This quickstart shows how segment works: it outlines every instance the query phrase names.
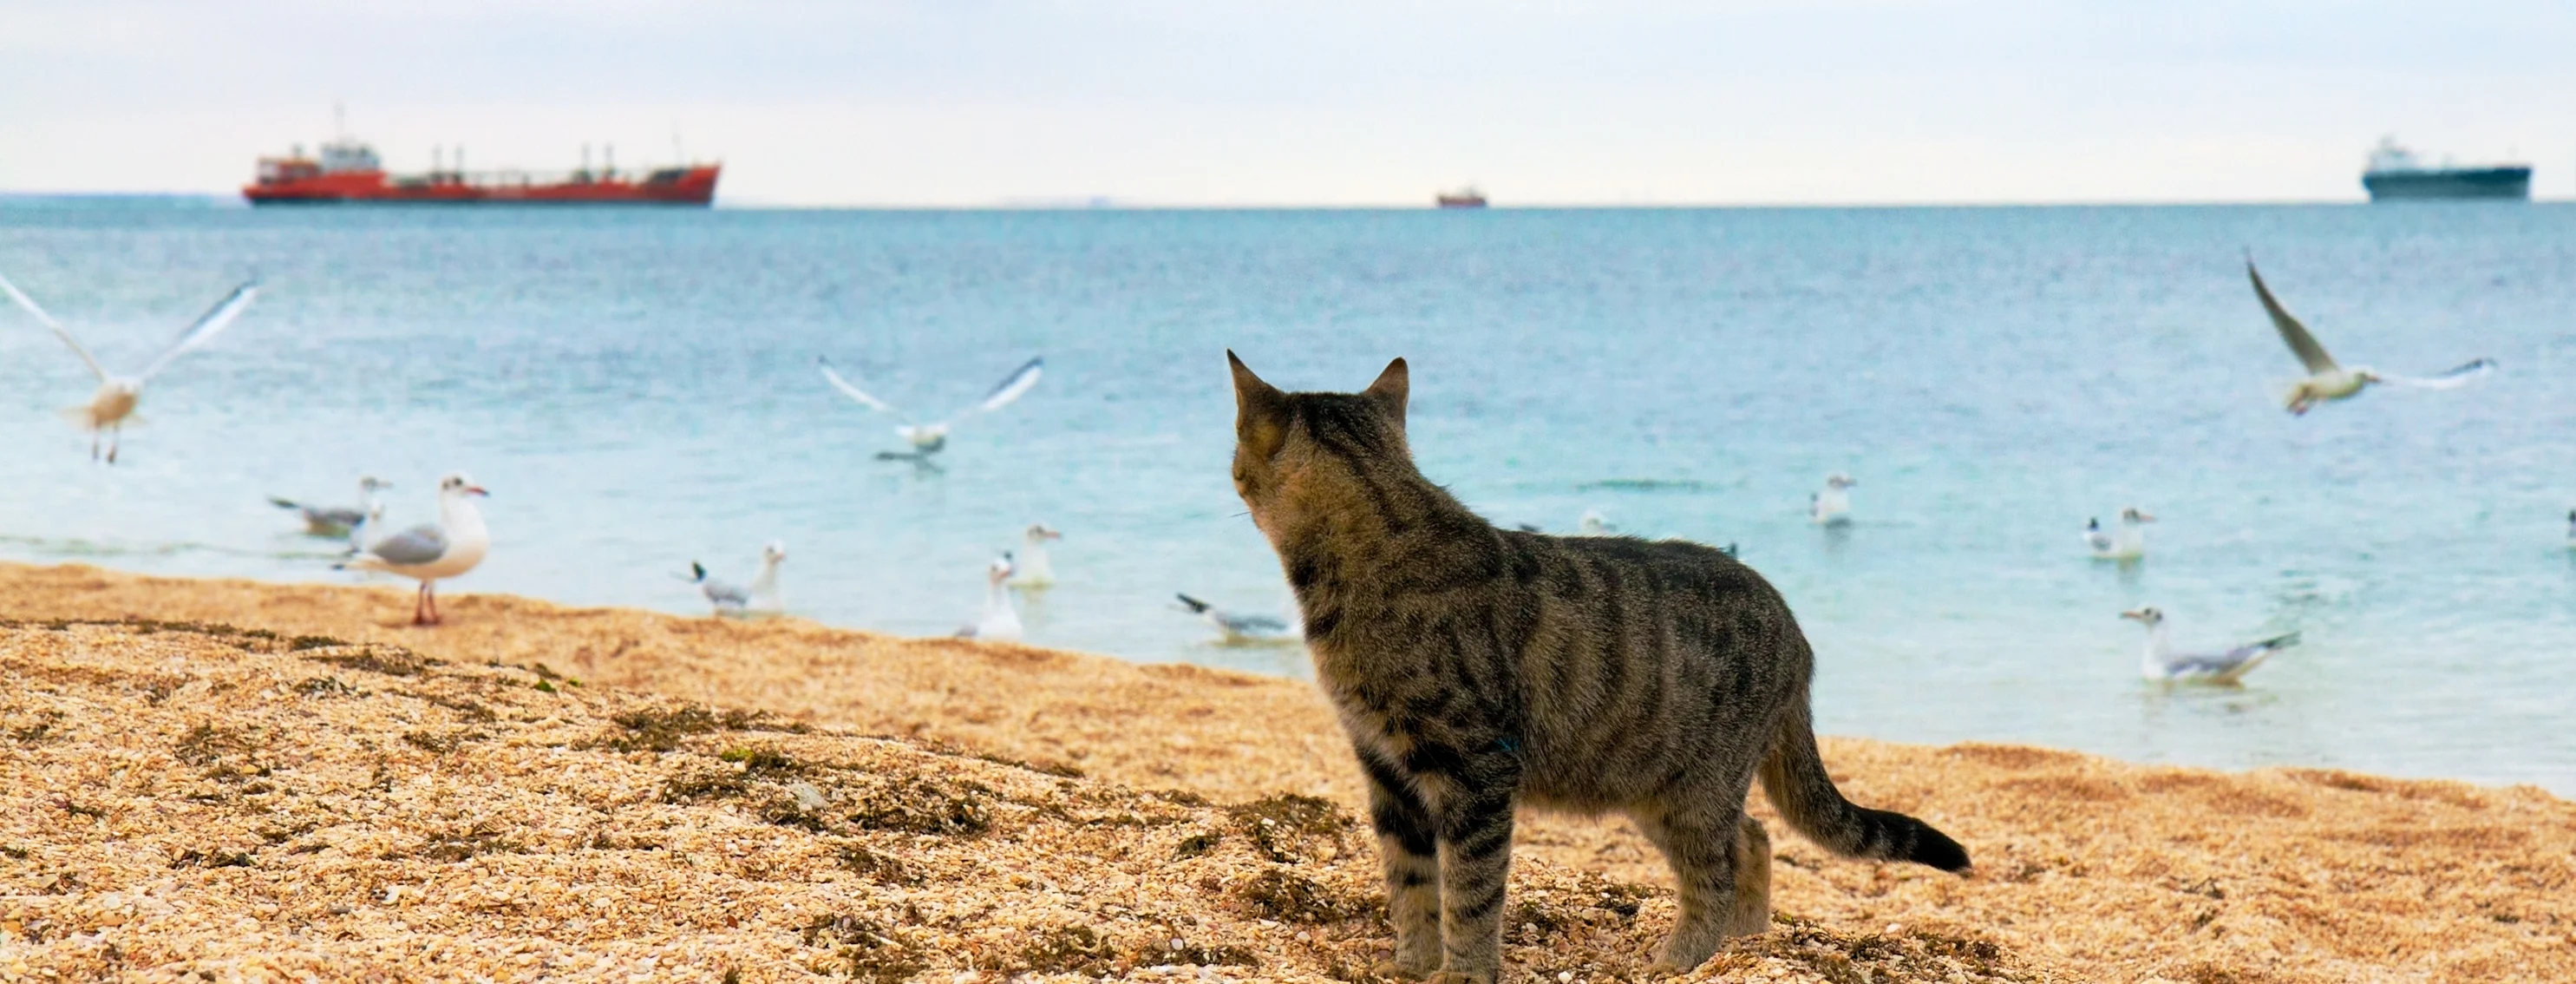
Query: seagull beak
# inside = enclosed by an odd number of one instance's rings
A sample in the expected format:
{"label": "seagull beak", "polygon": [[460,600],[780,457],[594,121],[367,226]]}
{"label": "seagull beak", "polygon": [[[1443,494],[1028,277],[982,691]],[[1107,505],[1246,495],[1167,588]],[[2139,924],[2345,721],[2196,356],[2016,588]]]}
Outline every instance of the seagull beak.
{"label": "seagull beak", "polygon": [[2156,518],[2152,515],[2141,512],[2137,515],[2141,522],[2155,522]]}
{"label": "seagull beak", "polygon": [[2121,618],[2136,620],[2144,622],[2146,618],[2144,610],[2130,610],[2120,613]]}
{"label": "seagull beak", "polygon": [[489,493],[483,488],[479,486],[468,486],[463,490],[465,493],[477,496],[488,497]]}

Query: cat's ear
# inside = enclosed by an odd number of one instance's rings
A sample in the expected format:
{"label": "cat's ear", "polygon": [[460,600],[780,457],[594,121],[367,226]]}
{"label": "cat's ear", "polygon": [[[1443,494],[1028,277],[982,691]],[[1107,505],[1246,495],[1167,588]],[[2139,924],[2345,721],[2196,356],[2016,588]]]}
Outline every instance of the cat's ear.
{"label": "cat's ear", "polygon": [[1362,394],[1380,407],[1390,421],[1400,429],[1404,426],[1409,388],[1409,373],[1405,360],[1399,357],[1390,362],[1380,375]]}
{"label": "cat's ear", "polygon": [[1238,440],[1249,446],[1260,457],[1267,457],[1277,451],[1285,436],[1284,415],[1286,396],[1282,391],[1259,378],[1229,349],[1226,354],[1230,364],[1238,409],[1237,426]]}

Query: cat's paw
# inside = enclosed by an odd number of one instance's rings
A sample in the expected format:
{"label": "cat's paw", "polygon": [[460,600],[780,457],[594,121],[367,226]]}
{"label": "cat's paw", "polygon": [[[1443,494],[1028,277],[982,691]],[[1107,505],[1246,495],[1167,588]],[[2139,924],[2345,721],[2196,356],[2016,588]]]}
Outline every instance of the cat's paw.
{"label": "cat's paw", "polygon": [[1425,978],[1425,984],[1494,984],[1495,977],[1492,973],[1476,974],[1452,970],[1441,970]]}

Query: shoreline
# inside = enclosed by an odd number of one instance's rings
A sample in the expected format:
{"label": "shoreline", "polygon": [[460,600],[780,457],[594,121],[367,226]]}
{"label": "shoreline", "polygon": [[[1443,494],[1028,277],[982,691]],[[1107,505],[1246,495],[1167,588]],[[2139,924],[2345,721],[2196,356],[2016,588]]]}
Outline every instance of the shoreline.
{"label": "shoreline", "polygon": [[[1787,831],[1757,796],[1755,812],[1774,832],[1774,909],[1790,920],[1701,970],[1703,978],[1783,968],[1789,979],[1837,979],[1829,968],[1797,954],[1815,949],[1888,979],[2293,981],[2576,977],[2576,805],[2541,790],[2281,767],[2239,772],[2137,765],[2052,749],[1973,743],[1936,747],[1825,737],[1825,759],[1852,800],[1918,815],[1967,843],[1978,869],[1970,878],[1832,858]],[[466,677],[566,683],[550,692],[605,706],[679,700],[813,731],[793,740],[826,757],[981,755],[1098,798],[1169,793],[1174,825],[1220,824],[1222,811],[1287,795],[1312,796],[1361,817],[1358,778],[1322,698],[1303,680],[1007,645],[891,637],[790,619],[738,622],[465,593],[441,599],[448,626],[409,628],[408,589],[151,577],[82,566],[1,565],[0,666],[21,705],[39,690],[152,719],[166,710],[140,696],[91,688],[67,666],[113,663],[126,635],[200,639],[204,632],[146,623],[195,623],[274,633],[270,649],[307,636],[338,646],[397,647]],[[1510,959],[1523,966],[1558,952],[1628,974],[1669,918],[1669,883],[1658,858],[1624,822],[1535,815],[1521,824],[1513,891],[1543,906],[1568,886],[1631,886],[1644,905],[1608,922],[1532,917]],[[1301,871],[1353,901],[1375,897],[1374,850],[1364,835],[1304,865],[1254,857],[1217,858],[1222,900],[1207,924],[1242,947],[1306,937],[1315,953],[1265,958],[1253,977],[1324,978],[1382,940],[1357,901],[1335,921],[1303,922],[1243,914],[1239,879]],[[49,854],[95,848],[58,808],[0,830],[11,848]],[[1006,851],[960,892],[994,880],[1066,878]],[[1034,820],[1022,829],[1033,852],[1092,844],[1091,834]],[[33,896],[23,860],[1,860],[0,917]],[[177,788],[123,792],[145,814],[186,808]],[[539,719],[439,723],[461,735],[541,726]],[[650,804],[714,824],[736,806]],[[974,935],[976,920],[932,921],[905,932]],[[275,662],[299,657],[252,647],[244,659]],[[414,731],[451,711],[410,711]],[[242,714],[272,714],[273,698],[236,707]],[[32,710],[0,707],[22,733]],[[633,752],[601,769],[647,766]],[[254,850],[260,865],[304,863]],[[52,652],[56,635],[92,648]],[[924,955],[925,969],[961,966]]]}

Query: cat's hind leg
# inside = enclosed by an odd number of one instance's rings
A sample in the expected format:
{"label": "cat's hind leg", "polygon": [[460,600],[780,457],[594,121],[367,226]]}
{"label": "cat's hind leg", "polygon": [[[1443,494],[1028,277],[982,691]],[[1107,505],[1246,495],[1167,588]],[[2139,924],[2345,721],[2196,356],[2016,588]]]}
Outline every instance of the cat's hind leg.
{"label": "cat's hind leg", "polygon": [[1725,930],[1728,936],[1757,935],[1767,931],[1770,923],[1770,882],[1771,850],[1769,838],[1762,824],[1748,813],[1741,817],[1734,844],[1735,877],[1734,908]]}
{"label": "cat's hind leg", "polygon": [[[1658,952],[1650,971],[1656,973],[1682,973],[1697,967],[1715,953],[1727,935],[1743,933],[1748,920],[1736,913],[1743,895],[1757,891],[1767,901],[1767,868],[1757,885],[1747,885],[1739,874],[1739,863],[1750,854],[1739,795],[1734,809],[1700,809],[1660,807],[1639,811],[1632,815],[1641,830],[1663,851],[1677,882],[1679,910],[1674,928]],[[1767,835],[1759,841],[1762,858],[1768,861]],[[1767,903],[1761,916],[1767,921]]]}

